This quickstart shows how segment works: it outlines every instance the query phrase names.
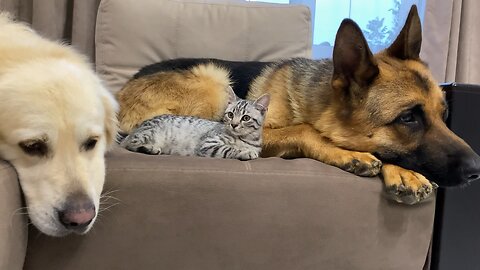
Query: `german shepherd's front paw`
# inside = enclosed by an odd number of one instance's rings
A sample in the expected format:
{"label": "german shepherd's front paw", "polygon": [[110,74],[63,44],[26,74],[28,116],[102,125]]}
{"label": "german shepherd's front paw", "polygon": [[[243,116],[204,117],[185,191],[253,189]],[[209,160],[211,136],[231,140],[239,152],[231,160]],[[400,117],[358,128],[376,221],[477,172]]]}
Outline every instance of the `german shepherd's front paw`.
{"label": "german shepherd's front paw", "polygon": [[434,194],[434,190],[439,186],[432,182],[431,182],[422,175],[413,171],[402,168],[395,165],[385,164],[382,168],[382,172],[387,194],[394,200],[400,203],[411,204],[415,204],[424,200],[430,197]]}
{"label": "german shepherd's front paw", "polygon": [[347,156],[343,156],[342,161],[343,163],[337,166],[344,170],[355,174],[359,176],[367,176],[371,177],[379,174],[382,166],[382,162],[375,157],[371,153],[357,152],[349,152]]}

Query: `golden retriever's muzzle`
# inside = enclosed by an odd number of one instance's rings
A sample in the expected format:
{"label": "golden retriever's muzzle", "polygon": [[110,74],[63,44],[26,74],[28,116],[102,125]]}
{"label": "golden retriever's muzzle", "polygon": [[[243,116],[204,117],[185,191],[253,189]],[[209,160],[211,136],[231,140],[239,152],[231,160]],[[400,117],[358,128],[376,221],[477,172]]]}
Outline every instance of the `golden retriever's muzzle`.
{"label": "golden retriever's muzzle", "polygon": [[81,193],[77,193],[71,195],[67,197],[66,201],[62,209],[57,209],[58,218],[61,224],[68,230],[78,233],[85,233],[89,225],[93,220],[95,218],[96,212],[95,206],[93,202],[87,195]]}

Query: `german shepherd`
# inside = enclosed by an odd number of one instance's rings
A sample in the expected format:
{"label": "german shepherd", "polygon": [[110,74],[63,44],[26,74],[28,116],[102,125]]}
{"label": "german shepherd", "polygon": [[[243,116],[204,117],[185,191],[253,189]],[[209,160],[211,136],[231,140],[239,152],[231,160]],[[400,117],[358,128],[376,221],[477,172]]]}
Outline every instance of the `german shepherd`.
{"label": "german shepherd", "polygon": [[332,60],[314,60],[299,58],[268,63],[256,62],[236,62],[213,59],[181,59],[171,60],[144,67],[131,79],[117,95],[120,105],[119,121],[121,130],[128,132],[142,121],[159,114],[193,115],[216,120],[221,118],[227,102],[226,89],[230,84],[238,95],[253,99],[270,92],[271,100],[265,124],[262,156],[297,157],[306,157],[315,159],[361,176],[382,175],[387,191],[396,201],[411,204],[421,201],[431,195],[437,185],[426,178],[434,180],[441,186],[452,186],[463,185],[480,177],[480,157],[460,138],[447,128],[444,121],[448,110],[442,91],[432,76],[427,65],[419,57],[422,39],[421,25],[416,6],[412,6],[403,29],[389,48],[373,55],[358,25],[350,19],[344,19],[337,32]]}

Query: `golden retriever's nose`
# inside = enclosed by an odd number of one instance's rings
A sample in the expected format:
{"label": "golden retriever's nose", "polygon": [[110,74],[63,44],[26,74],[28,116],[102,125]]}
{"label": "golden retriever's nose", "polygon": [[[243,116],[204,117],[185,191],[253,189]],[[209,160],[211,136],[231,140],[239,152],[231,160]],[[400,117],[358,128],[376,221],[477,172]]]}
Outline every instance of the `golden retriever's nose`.
{"label": "golden retriever's nose", "polygon": [[68,197],[64,206],[63,210],[58,211],[58,216],[60,221],[67,229],[78,230],[82,230],[86,228],[91,222],[95,216],[95,207],[93,203],[89,197],[85,195],[81,194],[76,194]]}

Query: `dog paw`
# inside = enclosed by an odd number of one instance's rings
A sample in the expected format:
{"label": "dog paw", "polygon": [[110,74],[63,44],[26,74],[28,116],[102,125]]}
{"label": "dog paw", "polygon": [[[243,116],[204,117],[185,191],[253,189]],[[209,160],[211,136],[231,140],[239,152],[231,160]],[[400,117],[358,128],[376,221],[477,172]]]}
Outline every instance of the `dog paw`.
{"label": "dog paw", "polygon": [[431,197],[438,186],[436,183],[431,182],[422,175],[413,171],[409,170],[393,165],[385,164],[382,169],[382,175],[384,180],[386,192],[389,197],[397,202],[412,205],[420,202]]}
{"label": "dog paw", "polygon": [[382,162],[375,157],[369,153],[355,152],[351,152],[349,157],[344,158],[345,162],[339,167],[344,170],[355,174],[359,176],[375,176],[379,174],[381,170],[382,166]]}

